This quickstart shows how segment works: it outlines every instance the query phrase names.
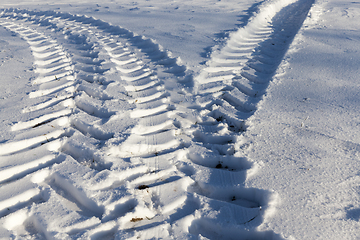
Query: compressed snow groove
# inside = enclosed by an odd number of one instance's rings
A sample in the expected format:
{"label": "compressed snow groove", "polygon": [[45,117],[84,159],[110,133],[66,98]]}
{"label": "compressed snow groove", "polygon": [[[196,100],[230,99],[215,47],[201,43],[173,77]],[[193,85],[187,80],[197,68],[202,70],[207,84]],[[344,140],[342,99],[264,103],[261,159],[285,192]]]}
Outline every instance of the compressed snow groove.
{"label": "compressed snow groove", "polygon": [[33,54],[36,78],[31,82],[39,88],[28,95],[38,103],[22,110],[28,120],[14,124],[10,130],[18,133],[15,138],[0,145],[0,221],[4,227],[2,234],[10,236],[41,237],[57,239],[102,238],[130,239],[173,238],[196,239],[200,236],[212,239],[224,238],[229,239],[279,239],[277,234],[257,230],[272,203],[273,196],[267,192],[242,187],[247,175],[254,171],[254,166],[241,154],[242,134],[246,129],[245,121],[258,108],[257,104],[260,100],[312,4],[310,0],[289,1],[282,0],[262,3],[258,13],[251,18],[246,26],[233,33],[223,47],[213,53],[205,68],[194,80],[180,60],[173,57],[154,41],[137,35],[128,30],[94,18],[52,11],[42,12],[6,8],[0,12],[0,24],[27,41]]}

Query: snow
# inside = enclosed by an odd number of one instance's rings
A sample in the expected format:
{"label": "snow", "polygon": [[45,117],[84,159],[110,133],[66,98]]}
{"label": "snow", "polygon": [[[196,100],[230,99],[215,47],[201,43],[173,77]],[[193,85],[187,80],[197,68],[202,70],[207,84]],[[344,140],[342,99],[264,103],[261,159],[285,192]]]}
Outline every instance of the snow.
{"label": "snow", "polygon": [[101,2],[90,0],[40,1],[2,0],[0,4],[0,191],[0,239],[308,239],[359,239],[360,201],[358,187],[360,180],[358,175],[360,127],[358,96],[360,35],[358,30],[360,13],[359,3],[346,0],[271,0],[263,1],[203,0],[199,1],[151,0],[127,1],[105,0]]}
{"label": "snow", "polygon": [[262,169],[248,181],[248,187],[258,187],[264,189],[272,189],[279,194],[280,201],[276,207],[276,213],[266,226],[285,235],[303,239],[358,239],[359,201],[357,186],[359,156],[357,151],[359,146],[359,107],[357,103],[359,70],[357,66],[359,61],[358,33],[356,33],[355,20],[359,16],[357,5],[339,1],[331,3],[322,2],[314,6],[311,15],[318,20],[308,19],[289,52],[284,65],[284,73],[274,81],[262,106],[252,117],[253,126],[249,133],[249,137],[253,143],[250,158],[262,162]]}

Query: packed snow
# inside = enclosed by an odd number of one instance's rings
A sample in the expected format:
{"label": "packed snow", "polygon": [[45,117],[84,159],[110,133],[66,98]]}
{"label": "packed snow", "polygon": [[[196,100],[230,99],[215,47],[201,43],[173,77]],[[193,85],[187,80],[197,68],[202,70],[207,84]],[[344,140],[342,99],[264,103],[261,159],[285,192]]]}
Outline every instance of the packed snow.
{"label": "packed snow", "polygon": [[42,1],[2,0],[0,4],[0,185],[0,239],[356,239],[360,237],[359,157],[360,143],[359,92],[360,35],[359,30],[360,2],[343,0],[267,0],[263,1],[203,0],[196,1],[154,0],[125,1],[107,0],[102,1],[86,0]]}

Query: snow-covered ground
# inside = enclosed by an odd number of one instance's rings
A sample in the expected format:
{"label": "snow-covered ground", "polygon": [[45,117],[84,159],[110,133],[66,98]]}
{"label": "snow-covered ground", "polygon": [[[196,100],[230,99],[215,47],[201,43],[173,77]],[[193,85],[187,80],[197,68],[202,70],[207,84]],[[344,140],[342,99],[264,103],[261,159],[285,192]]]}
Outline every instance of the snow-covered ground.
{"label": "snow-covered ground", "polygon": [[122,1],[110,0],[98,1],[88,0],[40,1],[2,0],[0,4],[0,194],[0,239],[355,239],[359,238],[360,218],[359,178],[360,123],[358,98],[360,51],[360,2],[343,0],[332,1],[294,0],[244,1],[221,0],[181,1],[156,0]]}

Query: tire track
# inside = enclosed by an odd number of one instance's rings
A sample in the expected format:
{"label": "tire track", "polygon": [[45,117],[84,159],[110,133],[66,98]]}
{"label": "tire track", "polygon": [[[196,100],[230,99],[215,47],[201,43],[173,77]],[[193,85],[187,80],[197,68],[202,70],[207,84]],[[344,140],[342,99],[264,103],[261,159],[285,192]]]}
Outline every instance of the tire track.
{"label": "tire track", "polygon": [[[127,158],[134,164],[141,164],[146,166],[147,172],[133,179],[128,182],[129,188],[138,200],[138,204],[132,212],[119,219],[122,238],[134,237],[134,232],[127,231],[135,228],[135,236],[139,234],[147,238],[156,237],[165,237],[169,235],[168,229],[170,225],[165,223],[166,218],[180,207],[186,200],[186,190],[188,185],[192,183],[191,179],[181,174],[171,162],[176,160],[176,156],[180,150],[179,147],[180,141],[175,138],[176,127],[174,121],[171,117],[171,100],[168,98],[170,94],[166,91],[167,87],[159,78],[157,74],[141,63],[139,59],[107,37],[99,38],[99,42],[103,44],[111,60],[115,65],[122,79],[126,81],[125,86],[132,98],[130,102],[134,103],[137,107],[129,113],[132,118],[137,119],[137,125],[133,128],[129,137],[122,145],[108,149],[113,156]],[[172,60],[167,60],[165,66],[176,63]],[[176,71],[176,75],[181,76],[181,71]],[[175,67],[168,67],[172,73]],[[168,192],[175,192],[170,197]]]}
{"label": "tire track", "polygon": [[[204,119],[193,133],[193,140],[198,143],[193,145],[189,155],[196,172],[194,179],[198,186],[193,191],[203,196],[221,200],[222,204],[215,201],[208,201],[211,210],[204,210],[196,217],[189,229],[192,234],[201,234],[206,237],[221,236],[231,238],[240,234],[245,238],[264,239],[275,237],[269,232],[246,231],[246,229],[254,229],[263,222],[268,210],[273,207],[275,195],[255,189],[247,189],[240,186],[245,180],[247,175],[255,173],[256,167],[251,165],[246,158],[242,157],[243,148],[247,143],[242,138],[242,134],[247,128],[246,121],[255,111],[294,37],[300,28],[310,9],[313,1],[300,1],[276,1],[262,4],[258,13],[252,18],[246,26],[231,34],[229,39],[224,46],[213,52],[207,65],[195,79],[195,90],[197,94],[197,101],[201,108],[201,112]],[[234,225],[222,225],[218,219],[226,219],[221,215],[227,211],[232,212],[236,217],[231,221]],[[223,205],[225,201],[229,206]]]}
{"label": "tire track", "polygon": [[[24,113],[33,112],[34,109],[38,111],[33,115],[29,115],[31,120],[14,124],[11,129],[13,131],[19,131],[19,133],[13,141],[0,145],[0,154],[5,162],[17,162],[19,165],[19,159],[25,159],[24,164],[11,167],[1,171],[1,180],[2,182],[27,172],[31,169],[38,170],[40,166],[45,167],[49,164],[56,162],[57,156],[53,153],[58,151],[60,139],[66,135],[66,125],[68,125],[68,117],[72,112],[72,103],[70,95],[59,95],[59,99],[50,103],[47,100],[43,95],[39,95],[43,104],[47,105],[54,104],[53,110],[50,112],[41,111],[41,107],[35,107],[24,111]],[[58,69],[57,65],[61,65],[60,70],[53,70],[49,71],[65,76],[58,80],[54,79],[48,80],[60,85],[64,83],[57,83],[61,80],[65,81],[67,86],[66,90],[70,92],[73,91],[74,80],[69,58],[66,57],[66,52],[62,51],[61,47],[57,44],[55,40],[49,38],[40,33],[25,26],[11,23],[2,22],[2,25],[12,31],[17,33],[28,42],[33,52],[37,62],[41,62],[42,60],[47,58],[51,59],[56,58],[56,63],[51,65]],[[38,77],[35,81],[48,77],[49,72],[42,72]],[[36,155],[40,155],[40,157],[30,157],[23,151],[29,151]],[[38,67],[38,72],[46,68]]]}
{"label": "tire track", "polygon": [[[276,238],[273,232],[260,232],[255,229],[264,221],[264,211],[271,207],[274,195],[257,189],[249,189],[242,187],[246,177],[254,172],[256,167],[241,155],[242,132],[246,130],[245,120],[252,115],[294,37],[311,6],[311,2],[299,0],[291,2],[280,1],[260,6],[261,11],[251,19],[245,27],[232,34],[224,47],[213,53],[207,67],[195,79],[195,94],[191,91],[192,77],[178,59],[174,58],[151,39],[138,36],[127,30],[93,18],[49,11],[41,12],[13,9],[2,10],[2,25],[17,33],[29,43],[35,59],[37,78],[32,82],[40,87],[28,97],[39,99],[38,103],[23,110],[30,120],[13,125],[11,130],[19,132],[15,139],[0,145],[1,163],[12,162],[13,166],[0,166],[0,189],[8,192],[0,198],[0,221],[4,226],[4,235],[31,236],[50,238],[82,238],[101,239],[105,237],[121,239],[138,238],[193,238],[200,235],[209,238],[241,236],[256,239]],[[17,188],[23,183],[24,190]]]}
{"label": "tire track", "polygon": [[[149,237],[154,235],[158,237],[162,234],[168,234],[163,228],[163,223],[166,218],[166,213],[170,212],[179,207],[186,199],[185,191],[188,184],[189,179],[178,175],[176,168],[167,159],[171,154],[173,159],[175,155],[170,148],[177,148],[180,142],[174,138],[174,131],[173,121],[168,117],[169,103],[164,85],[159,79],[157,75],[146,66],[132,53],[112,39],[113,37],[104,37],[99,34],[98,41],[103,46],[121,77],[126,83],[125,87],[133,98],[130,102],[134,103],[137,107],[129,113],[132,118],[137,119],[137,125],[132,129],[132,133],[126,141],[118,147],[118,146],[109,149],[112,156],[125,158],[129,158],[129,161],[136,164],[140,163],[146,166],[147,172],[129,181],[129,189],[138,201],[138,203],[133,212],[127,214],[119,220],[120,227],[124,232],[121,237],[130,237],[126,229],[133,229],[135,224],[135,229],[141,229],[141,235],[147,230]],[[165,195],[174,188],[177,188],[177,194],[174,194],[170,197]],[[142,129],[146,129],[146,133],[142,132]]]}
{"label": "tire track", "polygon": [[[47,227],[52,225],[53,217],[57,218],[73,216],[73,220],[80,222],[101,222],[98,218],[85,219],[80,214],[76,214],[76,210],[87,209],[96,216],[102,215],[101,210],[85,193],[83,189],[78,190],[72,179],[67,179],[62,176],[54,169],[50,170],[54,163],[65,163],[71,161],[67,156],[62,154],[67,143],[67,139],[73,135],[70,128],[72,119],[68,116],[74,113],[75,80],[73,72],[73,67],[67,53],[52,39],[37,31],[25,26],[26,22],[19,19],[15,26],[11,23],[6,25],[9,29],[18,33],[28,42],[33,52],[37,66],[36,71],[40,74],[33,84],[39,84],[40,89],[30,94],[30,98],[40,98],[39,104],[24,110],[24,113],[28,113],[35,117],[31,120],[26,122],[20,122],[14,125],[11,130],[20,132],[14,141],[2,145],[2,153],[8,161],[14,162],[14,167],[8,167],[2,171],[3,181],[11,181],[3,183],[2,190],[13,196],[2,204],[7,208],[2,216],[7,216],[3,221],[9,231],[19,232],[19,225],[30,235],[48,238],[54,238],[54,233]],[[53,209],[56,205],[56,211],[48,216],[43,216],[43,208]],[[65,234],[74,230],[72,226],[68,226],[66,231],[55,231],[56,235]],[[19,224],[14,224],[12,220],[16,216],[20,218]],[[29,190],[19,190],[19,186],[29,186]],[[5,205],[10,201],[11,205]],[[20,194],[16,192],[25,192]]]}
{"label": "tire track", "polygon": [[[143,199],[144,194],[135,194],[140,183],[156,180],[162,176],[168,177],[169,172],[174,171],[174,167],[160,174],[153,175],[149,174],[145,175],[142,174],[149,171],[148,167],[137,164],[130,166],[122,164],[114,164],[109,168],[99,172],[85,168],[78,163],[85,164],[80,159],[87,154],[87,149],[76,156],[75,152],[84,149],[76,146],[72,141],[85,136],[79,135],[78,131],[95,136],[87,129],[82,127],[85,123],[73,116],[82,114],[80,119],[84,119],[83,112],[97,117],[106,115],[97,108],[92,108],[87,101],[82,101],[84,97],[76,92],[81,90],[94,97],[94,91],[82,83],[77,86],[73,97],[74,101],[74,110],[70,119],[68,129],[68,137],[61,147],[61,152],[68,154],[74,158],[64,155],[60,164],[51,167],[51,173],[46,173],[46,180],[41,182],[47,190],[51,192],[50,196],[68,211],[75,212],[81,211],[92,217],[86,220],[98,219],[92,226],[93,230],[84,232],[85,236],[94,236],[113,235],[119,227],[124,225],[124,229],[132,227],[134,219],[138,219],[145,214],[152,218],[154,214]],[[105,73],[95,67],[87,67],[84,63],[92,63],[91,59],[83,59],[87,57],[98,57],[102,52],[92,50],[99,47],[93,45],[90,40],[79,33],[86,30],[90,33],[94,29],[84,28],[79,31],[74,30],[75,25],[66,21],[55,24],[56,18],[52,19],[53,13],[44,20],[37,16],[28,16],[32,13],[23,13],[15,9],[16,14],[10,13],[17,21],[22,21],[26,17],[32,24],[36,23],[42,26],[50,26],[58,32],[64,29],[72,29],[65,33],[67,42],[74,42],[76,50],[71,52],[72,57],[80,62],[79,67],[75,62],[74,67],[77,76],[90,82],[94,79],[100,79],[99,74]],[[147,68],[138,67],[141,63],[132,68],[135,62],[132,53],[124,54],[127,50],[123,50],[122,54],[117,54],[118,48],[109,46],[115,41],[104,42],[109,40],[108,34],[103,34],[94,42],[100,42],[101,48],[105,49],[109,56],[111,61],[116,64],[117,73],[121,73],[121,79],[129,83],[125,85],[129,88],[137,88],[132,94],[139,94],[135,102],[147,103],[163,96],[156,93],[158,89],[150,90],[148,88],[158,85],[152,74]],[[33,225],[42,225],[34,232],[41,235],[50,236],[47,227],[51,222],[47,217],[40,218],[41,212],[40,206],[36,216],[27,214],[25,222],[29,222]],[[46,124],[58,115],[55,113],[48,116],[41,116],[36,120],[17,124],[12,130],[25,130],[41,124]],[[177,66],[176,61],[160,54],[157,58],[169,73],[176,72],[180,77],[182,68]],[[30,112],[44,109],[55,104],[56,100],[51,100],[29,108],[23,112]],[[95,196],[104,191],[116,200],[106,204],[102,204],[106,199],[99,200]],[[51,64],[59,58],[51,52],[41,54],[33,54],[39,57],[54,57],[48,60],[42,65]],[[93,175],[90,180],[98,184],[84,184],[84,178],[79,181],[78,177],[87,175]],[[48,88],[44,87],[39,91],[35,92],[31,97],[41,97]],[[68,226],[66,231],[62,229],[56,232],[66,233],[73,232],[77,234],[81,233]],[[54,73],[53,67],[38,70],[43,74]],[[145,52],[154,50],[148,42],[142,49]],[[40,76],[40,83],[51,81],[48,76]],[[131,40],[138,45],[143,44],[143,40],[134,38]],[[124,183],[131,181],[136,187],[124,187]],[[151,123],[147,128],[148,134],[154,133]],[[138,118],[136,110],[131,113],[133,118]],[[130,197],[126,193],[129,189],[133,192]],[[50,201],[46,201],[43,205],[51,205]],[[166,212],[170,210],[175,207],[166,207]],[[142,94],[135,91],[139,89],[143,90]],[[126,196],[114,197],[125,193]],[[122,173],[120,177],[116,176],[118,172]],[[83,26],[83,19],[78,19]],[[151,197],[145,196],[152,203]],[[155,115],[152,110],[149,115]],[[159,184],[153,184],[156,189]],[[49,50],[45,46],[42,50]],[[117,191],[110,191],[116,187]],[[92,142],[87,139],[83,142]],[[99,225],[100,218],[103,223]],[[9,221],[4,222],[9,226]],[[33,211],[37,207],[31,207]],[[119,167],[127,169],[116,169]],[[61,64],[60,68],[65,68]],[[62,17],[66,19],[67,15]],[[144,176],[137,177],[140,174]]]}
{"label": "tire track", "polygon": [[[94,191],[90,191],[82,186],[78,179],[69,177],[71,171],[66,167],[71,166],[79,171],[73,172],[78,177],[82,175],[90,174],[95,172],[78,163],[84,164],[82,158],[87,154],[93,154],[90,149],[75,147],[74,143],[82,136],[77,132],[83,130],[97,140],[110,138],[99,129],[94,129],[94,124],[88,124],[79,118],[84,119],[84,113],[107,117],[102,109],[97,108],[85,101],[83,96],[76,94],[75,84],[62,84],[60,78],[72,75],[72,73],[63,73],[69,70],[64,64],[54,66],[54,62],[61,60],[61,56],[68,56],[62,51],[51,51],[45,42],[38,43],[32,48],[36,62],[42,66],[35,69],[40,75],[34,82],[40,84],[40,89],[29,96],[43,98],[44,95],[53,97],[49,102],[41,101],[39,105],[33,106],[23,112],[35,112],[40,116],[30,121],[13,125],[12,131],[28,130],[23,133],[25,140],[4,144],[1,146],[9,151],[2,151],[2,154],[13,154],[9,157],[18,160],[21,156],[15,153],[24,150],[24,155],[32,152],[37,155],[41,154],[46,156],[31,162],[27,161],[21,166],[17,165],[13,168],[8,168],[4,171],[10,180],[16,180],[19,176],[24,178],[10,183],[4,187],[15,186],[24,179],[31,178],[32,174],[28,174],[31,167],[38,174],[38,170],[49,165],[52,172],[45,172],[42,180],[36,186],[35,190],[27,191],[28,195],[20,194],[14,198],[19,202],[27,202],[27,204],[16,204],[10,208],[4,203],[8,210],[7,215],[15,208],[15,215],[19,212],[23,213],[23,226],[33,225],[33,231],[25,229],[30,235],[36,234],[50,238],[54,238],[53,229],[48,229],[52,224],[52,217],[42,215],[43,208],[52,208],[55,201],[60,208],[53,213],[56,219],[73,215],[75,221],[79,222],[78,226],[67,226],[66,229],[61,228],[54,232],[57,234],[73,234],[83,232],[81,222],[90,222],[92,227],[99,225],[100,220],[106,209],[93,199]],[[33,138],[28,136],[41,134],[43,130],[48,130],[49,126],[53,128],[56,122],[65,123],[65,128],[61,133],[68,138],[58,142],[57,149],[51,149],[57,156],[46,155],[47,148],[41,147],[25,151],[30,147],[37,144],[57,139],[61,137],[60,135],[48,134],[44,137],[37,137]],[[59,105],[67,99],[74,99],[71,104],[72,110],[64,113],[72,116],[61,121],[61,114],[53,113],[54,107],[49,108],[49,106]],[[23,31],[28,33],[24,37],[32,47],[33,41],[27,35],[33,35],[37,32],[28,28]],[[54,93],[69,92],[73,95],[66,95],[58,100],[54,100]],[[91,92],[93,96],[97,93],[91,87],[82,85],[81,89],[88,93]],[[30,200],[35,199],[38,203],[38,198],[43,199],[36,206],[29,207]],[[61,153],[63,152],[72,155],[78,162]],[[11,225],[11,221],[5,219],[5,225]],[[87,212],[85,214],[75,214],[79,211]],[[51,202],[48,196],[41,196],[46,193],[50,195]],[[50,166],[57,161],[60,165]],[[85,72],[90,72],[83,64]],[[31,193],[35,195],[30,197],[26,197]],[[34,36],[35,41],[40,36]],[[61,49],[57,44],[55,48]],[[19,169],[24,171],[21,175]],[[91,142],[87,138],[85,142]],[[103,99],[105,94],[100,95]],[[72,87],[70,92],[68,86]],[[52,40],[48,40],[54,45]],[[78,110],[82,107],[82,112]],[[76,152],[81,152],[77,156]],[[97,190],[97,194],[102,192]],[[101,232],[99,228],[97,233]],[[98,166],[90,166],[96,168]]]}

